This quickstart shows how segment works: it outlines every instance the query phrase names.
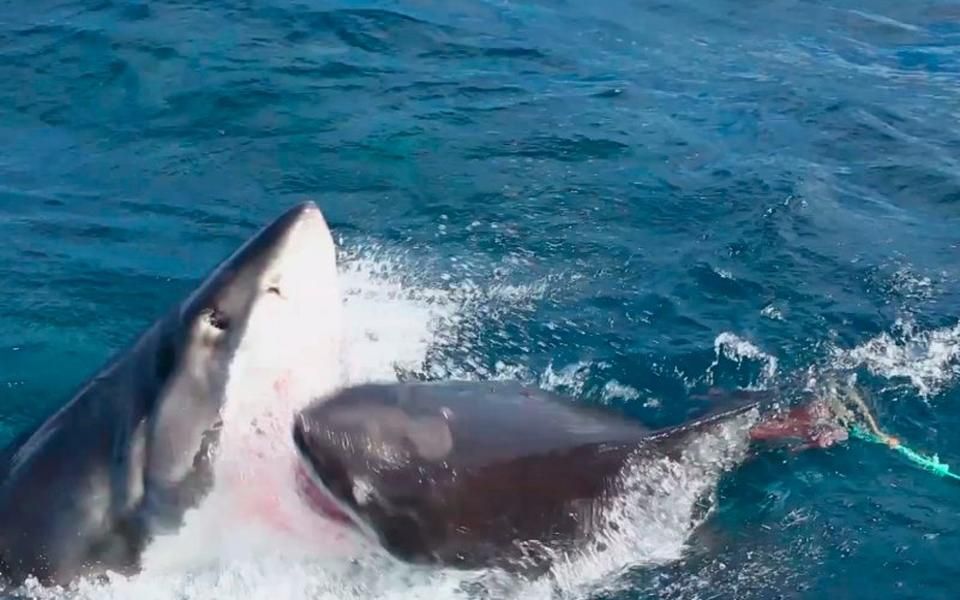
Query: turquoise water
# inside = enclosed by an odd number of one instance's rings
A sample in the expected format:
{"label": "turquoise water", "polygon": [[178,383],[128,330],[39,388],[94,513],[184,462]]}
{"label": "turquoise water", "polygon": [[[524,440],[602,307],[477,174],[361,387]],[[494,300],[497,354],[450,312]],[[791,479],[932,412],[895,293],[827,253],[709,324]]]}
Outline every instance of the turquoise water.
{"label": "turquoise water", "polygon": [[[360,376],[399,372],[427,377],[517,376],[649,419],[677,420],[693,405],[686,397],[711,385],[802,387],[810,372],[856,374],[884,426],[923,450],[960,466],[960,7],[947,1],[607,2],[287,2],[276,0],[207,3],[40,0],[0,5],[0,259],[5,293],[0,298],[0,424],[5,439],[66,399],[70,391],[254,230],[293,202],[312,197],[320,204],[341,244],[357,339],[379,341],[356,370]],[[884,448],[854,443],[797,456],[771,451],[721,481],[718,509],[683,559],[639,563],[617,577],[627,590],[597,593],[603,598],[953,598],[959,577],[958,484],[918,471]]]}

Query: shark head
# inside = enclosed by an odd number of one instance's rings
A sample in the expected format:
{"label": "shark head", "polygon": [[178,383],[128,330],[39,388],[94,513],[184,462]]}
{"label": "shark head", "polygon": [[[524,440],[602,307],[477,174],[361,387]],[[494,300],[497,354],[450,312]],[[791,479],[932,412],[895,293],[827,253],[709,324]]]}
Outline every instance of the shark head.
{"label": "shark head", "polygon": [[[45,582],[64,583],[79,575],[135,569],[149,540],[183,529],[189,510],[203,508],[222,482],[228,491],[218,497],[243,498],[239,490],[258,503],[280,484],[268,478],[284,471],[276,456],[292,460],[289,421],[296,408],[317,394],[328,393],[340,380],[341,299],[338,287],[335,245],[322,213],[313,202],[293,206],[257,232],[198,282],[195,288],[82,385],[68,402],[35,428],[25,432],[4,451],[0,463],[0,571],[15,580],[32,573]],[[243,482],[251,467],[260,481]]]}
{"label": "shark head", "polygon": [[194,504],[196,494],[210,487],[214,475],[213,456],[221,456],[235,472],[249,468],[249,458],[283,450],[290,416],[301,403],[316,394],[329,392],[340,380],[341,308],[334,241],[318,205],[307,201],[288,210],[258,232],[219,265],[169,316],[158,324],[154,352],[147,353],[156,363],[159,374],[155,413],[146,439],[145,478],[155,497],[182,510],[182,503]]}

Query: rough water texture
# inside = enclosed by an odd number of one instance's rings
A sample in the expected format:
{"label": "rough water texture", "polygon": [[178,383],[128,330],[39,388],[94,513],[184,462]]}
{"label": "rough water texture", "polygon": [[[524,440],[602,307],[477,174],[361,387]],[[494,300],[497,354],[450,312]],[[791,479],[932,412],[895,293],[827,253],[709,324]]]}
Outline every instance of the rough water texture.
{"label": "rough water texture", "polygon": [[[0,370],[0,435],[5,440],[65,399],[72,389],[262,223],[305,196],[319,201],[340,241],[348,339],[346,366],[350,379],[517,377],[656,422],[675,422],[696,406],[687,396],[713,385],[800,390],[813,377],[856,375],[883,425],[915,446],[960,466],[960,10],[950,1],[774,2],[436,2],[58,2],[0,4]],[[549,598],[953,598],[960,575],[956,484],[918,470],[883,448],[858,442],[797,456],[772,451],[721,477],[710,466],[736,447],[700,439],[688,463],[661,465],[636,480],[670,502],[624,507],[631,530],[604,555],[573,560],[550,580],[519,587],[492,574],[457,574],[361,563],[303,561],[272,553],[64,591],[33,589],[47,598],[440,598]],[[705,494],[713,510],[698,514]],[[707,521],[691,533],[690,517]]]}

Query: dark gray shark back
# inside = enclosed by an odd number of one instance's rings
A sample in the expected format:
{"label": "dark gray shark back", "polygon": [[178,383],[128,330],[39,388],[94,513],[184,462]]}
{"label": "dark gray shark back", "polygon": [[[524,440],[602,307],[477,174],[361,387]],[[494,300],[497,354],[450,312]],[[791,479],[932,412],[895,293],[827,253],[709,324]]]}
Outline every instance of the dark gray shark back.
{"label": "dark gray shark back", "polygon": [[130,574],[138,569],[141,551],[153,533],[178,526],[185,510],[199,501],[211,487],[210,449],[216,442],[228,361],[240,340],[251,305],[266,291],[259,289],[261,276],[274,265],[277,253],[297,223],[319,209],[311,203],[292,208],[265,227],[210,272],[196,289],[112,358],[73,394],[69,401],[36,426],[18,436],[0,454],[0,575],[14,585],[33,575],[43,583],[65,584],[81,576],[97,576],[108,570]]}
{"label": "dark gray shark back", "polygon": [[[672,428],[653,430],[609,411],[582,406],[565,397],[513,382],[442,382],[363,385],[347,389],[306,409],[294,430],[303,453],[312,457],[322,479],[324,470],[350,508],[366,521],[388,551],[404,560],[470,568],[496,566],[514,570],[539,569],[550,560],[535,548],[563,551],[579,545],[605,523],[603,515],[609,500],[620,492],[620,477],[626,462],[640,451],[660,455],[674,452],[691,434],[756,407],[756,398],[746,398],[719,406],[704,417]],[[343,490],[350,486],[337,485],[338,473],[347,473],[352,482],[362,481],[373,490],[360,499]]]}
{"label": "dark gray shark back", "polygon": [[438,417],[444,420],[455,441],[452,457],[461,466],[482,465],[501,460],[513,460],[516,456],[561,452],[571,447],[594,444],[635,444],[652,433],[640,423],[624,419],[610,411],[584,406],[551,392],[510,381],[479,382],[463,381],[417,382],[397,384],[367,384],[346,389],[337,394],[327,408],[343,411],[363,410],[369,401],[378,407],[394,407],[413,419]]}
{"label": "dark gray shark back", "polygon": [[164,381],[151,361],[168,325],[156,326],[132,348],[123,353],[61,409],[30,432],[13,441],[4,452],[0,488],[0,549],[5,577],[17,582],[28,576],[64,581],[88,574],[90,567],[103,562],[121,571],[142,546],[144,540],[134,507],[141,500],[142,486],[130,478],[143,477],[143,458],[129,450],[145,444],[144,423]]}

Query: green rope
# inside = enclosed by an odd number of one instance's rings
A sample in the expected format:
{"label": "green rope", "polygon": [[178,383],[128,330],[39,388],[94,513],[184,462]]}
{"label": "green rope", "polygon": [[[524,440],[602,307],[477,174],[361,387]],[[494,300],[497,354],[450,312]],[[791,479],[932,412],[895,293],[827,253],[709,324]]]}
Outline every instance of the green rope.
{"label": "green rope", "polygon": [[[922,468],[942,477],[944,477],[960,480],[960,475],[951,471],[949,465],[941,462],[936,454],[931,457],[924,456],[898,442],[891,447],[902,454],[908,459],[918,465]],[[854,425],[850,430],[851,435],[860,439],[867,441],[890,446],[888,441],[866,430],[858,425]]]}

